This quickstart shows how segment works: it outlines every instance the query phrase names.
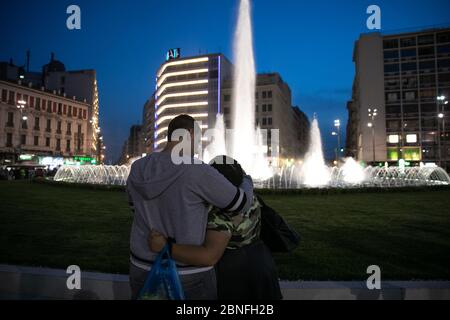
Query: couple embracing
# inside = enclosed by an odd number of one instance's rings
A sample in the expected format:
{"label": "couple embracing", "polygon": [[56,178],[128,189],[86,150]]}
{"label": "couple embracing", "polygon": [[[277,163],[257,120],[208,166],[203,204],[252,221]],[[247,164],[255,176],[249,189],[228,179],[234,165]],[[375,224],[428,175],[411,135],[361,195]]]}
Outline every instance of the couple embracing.
{"label": "couple embracing", "polygon": [[216,157],[209,165],[193,160],[193,152],[185,152],[180,156],[187,159],[180,164],[175,164],[173,160],[174,149],[180,141],[172,141],[173,134],[185,131],[190,142],[190,150],[195,150],[195,119],[186,115],[181,115],[171,121],[168,128],[168,142],[164,150],[147,156],[135,162],[132,166],[127,183],[127,190],[134,215],[130,239],[130,282],[133,300],[137,298],[156,257],[170,238],[172,257],[176,262],[179,275],[186,299],[191,300],[209,300],[218,299],[225,300],[248,299],[273,300],[282,298],[275,266],[270,251],[260,239],[261,217],[261,205],[253,193],[253,182],[237,162],[230,158],[223,156]]}

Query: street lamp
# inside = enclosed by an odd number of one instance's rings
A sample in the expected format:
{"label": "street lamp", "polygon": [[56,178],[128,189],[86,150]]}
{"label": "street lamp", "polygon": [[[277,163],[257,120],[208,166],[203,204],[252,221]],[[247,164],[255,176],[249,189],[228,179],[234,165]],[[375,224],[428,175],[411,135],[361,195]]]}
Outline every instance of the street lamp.
{"label": "street lamp", "polygon": [[336,154],[337,158],[336,160],[338,161],[340,157],[340,148],[341,150],[340,143],[340,128],[341,124],[339,119],[335,119],[337,120],[334,120],[334,126],[337,130],[337,134],[336,132],[337,138],[337,150]]}
{"label": "street lamp", "polygon": [[376,118],[378,114],[378,110],[376,109],[369,108],[368,111],[368,116],[371,120],[372,121],[368,123],[368,127],[372,129],[372,146],[373,158],[373,162],[374,164],[376,159],[375,154],[375,118]]}
{"label": "street lamp", "polygon": [[442,146],[442,137],[441,137],[443,134],[444,140],[446,140],[445,123],[445,107],[448,103],[448,101],[446,101],[446,96],[442,95],[437,97],[438,105],[438,117],[442,122],[442,133],[441,131],[441,127],[438,119],[438,150],[439,162],[439,166],[442,166],[442,150],[441,152]]}
{"label": "street lamp", "polygon": [[[19,109],[21,118],[22,119],[21,128],[23,125],[23,121],[25,121],[28,119],[26,115],[24,115],[24,111],[23,110],[25,109],[26,101],[21,99],[16,102],[18,103],[17,108]],[[19,157],[22,149],[22,140],[20,136],[19,151]]]}

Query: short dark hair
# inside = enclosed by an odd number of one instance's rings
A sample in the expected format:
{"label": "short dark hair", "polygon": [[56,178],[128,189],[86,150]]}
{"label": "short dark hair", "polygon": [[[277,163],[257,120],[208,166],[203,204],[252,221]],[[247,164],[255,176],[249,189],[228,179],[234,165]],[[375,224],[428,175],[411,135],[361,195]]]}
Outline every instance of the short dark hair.
{"label": "short dark hair", "polygon": [[171,120],[168,127],[168,141],[171,142],[172,140],[172,136],[173,132],[179,129],[184,129],[190,131],[194,131],[195,119],[188,115],[184,114],[183,114],[179,116],[178,116]]}
{"label": "short dark hair", "polygon": [[234,159],[224,155],[215,157],[213,160],[211,160],[209,164],[218,171],[235,186],[238,187],[242,184],[245,173],[240,164]]}

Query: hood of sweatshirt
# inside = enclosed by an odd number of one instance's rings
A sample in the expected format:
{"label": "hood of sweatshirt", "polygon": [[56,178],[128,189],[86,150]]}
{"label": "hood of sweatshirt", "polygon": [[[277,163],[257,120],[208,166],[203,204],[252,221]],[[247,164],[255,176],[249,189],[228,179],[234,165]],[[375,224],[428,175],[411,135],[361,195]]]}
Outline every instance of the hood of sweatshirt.
{"label": "hood of sweatshirt", "polygon": [[181,176],[187,172],[187,165],[177,165],[172,162],[170,153],[152,153],[152,154],[133,162],[127,182],[127,188],[134,199],[140,198],[144,200],[150,200],[156,198],[166,191],[172,184],[176,183]]}

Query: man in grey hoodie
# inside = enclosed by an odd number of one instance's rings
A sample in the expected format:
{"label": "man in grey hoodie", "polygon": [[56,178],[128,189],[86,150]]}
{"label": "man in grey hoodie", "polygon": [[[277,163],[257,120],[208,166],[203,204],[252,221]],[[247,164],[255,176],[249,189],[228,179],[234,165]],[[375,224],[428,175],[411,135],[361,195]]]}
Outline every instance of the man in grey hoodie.
{"label": "man in grey hoodie", "polygon": [[[241,186],[237,188],[215,169],[193,158],[195,147],[195,121],[191,116],[181,115],[171,121],[168,128],[168,142],[163,152],[153,153],[133,163],[127,182],[127,189],[131,205],[134,211],[134,216],[130,238],[130,282],[133,299],[137,298],[157,253],[150,252],[147,240],[151,229],[158,230],[167,237],[172,237],[178,244],[195,245],[202,245],[205,239],[209,204],[222,209],[231,215],[235,215],[246,212],[252,204],[253,198],[253,184],[250,176],[246,176]],[[217,295],[215,275],[213,266],[203,268],[188,266],[178,263],[178,269],[186,298],[190,300],[216,299]],[[182,149],[181,154],[177,151],[180,144],[174,137],[180,130],[188,133],[182,138],[188,141],[190,148]]]}

